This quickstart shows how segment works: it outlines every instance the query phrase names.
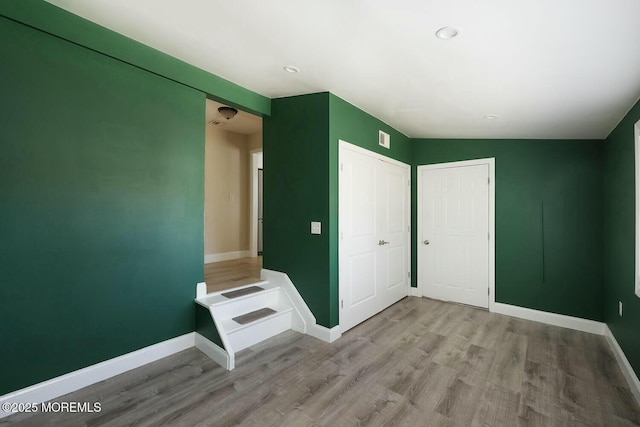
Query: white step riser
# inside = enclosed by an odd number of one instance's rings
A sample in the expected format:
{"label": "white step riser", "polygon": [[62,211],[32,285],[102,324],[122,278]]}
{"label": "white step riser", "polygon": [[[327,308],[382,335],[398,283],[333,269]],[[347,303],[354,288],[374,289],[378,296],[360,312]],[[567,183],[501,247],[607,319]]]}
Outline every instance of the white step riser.
{"label": "white step riser", "polygon": [[259,309],[265,307],[278,305],[280,297],[280,293],[279,289],[276,289],[258,293],[232,301],[227,302],[223,304],[217,304],[212,307],[219,319],[226,319],[236,317]]}
{"label": "white step riser", "polygon": [[227,337],[234,351],[236,352],[258,343],[288,330],[292,328],[292,310],[263,320],[259,321],[244,328],[230,333]]}

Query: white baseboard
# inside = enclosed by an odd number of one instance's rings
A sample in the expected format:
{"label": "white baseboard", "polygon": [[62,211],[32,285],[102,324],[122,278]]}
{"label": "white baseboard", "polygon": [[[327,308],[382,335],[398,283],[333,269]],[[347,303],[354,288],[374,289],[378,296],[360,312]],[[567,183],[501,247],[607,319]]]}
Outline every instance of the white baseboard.
{"label": "white baseboard", "polygon": [[205,337],[199,334],[200,333],[195,333],[195,347],[227,370],[231,370],[230,360],[229,356],[226,351]]}
{"label": "white baseboard", "polygon": [[315,317],[291,280],[287,274],[282,272],[266,269],[261,269],[261,278],[279,286],[283,287],[289,296],[293,304],[295,309],[301,317],[304,323],[304,327],[295,329],[326,342],[330,343],[341,337],[341,333],[339,325],[330,329],[317,324]]}
{"label": "white baseboard", "polygon": [[418,297],[422,297],[422,294],[420,288],[416,287],[410,287],[410,296]]}
{"label": "white baseboard", "polygon": [[244,258],[250,256],[250,252],[249,250],[239,251],[223,253],[209,254],[204,255],[204,264],[210,263],[230,260]]}
{"label": "white baseboard", "polygon": [[497,313],[548,324],[600,335],[604,335],[606,324],[601,322],[564,315],[552,313],[496,302],[490,304],[490,311]]}
{"label": "white baseboard", "polygon": [[306,303],[289,277],[286,273],[276,271],[267,269],[261,269],[261,278],[274,285],[280,286],[285,292],[289,298],[302,323],[293,329],[306,334],[310,326],[316,324],[316,319]]}
{"label": "white baseboard", "polygon": [[[194,331],[190,333],[152,345],[94,365],[18,390],[0,397],[0,404],[5,402],[16,403],[42,403],[93,384],[184,350],[193,347],[195,342]],[[0,419],[13,414],[2,410],[0,405]]]}
{"label": "white baseboard", "polygon": [[609,327],[606,324],[604,334],[608,340],[622,371],[633,394],[637,402],[640,404],[640,381],[633,368],[626,357],[623,351]]}
{"label": "white baseboard", "polygon": [[323,341],[330,343],[335,341],[341,337],[341,331],[339,325],[334,327],[330,329],[326,327],[316,324],[312,324],[308,329],[307,334]]}

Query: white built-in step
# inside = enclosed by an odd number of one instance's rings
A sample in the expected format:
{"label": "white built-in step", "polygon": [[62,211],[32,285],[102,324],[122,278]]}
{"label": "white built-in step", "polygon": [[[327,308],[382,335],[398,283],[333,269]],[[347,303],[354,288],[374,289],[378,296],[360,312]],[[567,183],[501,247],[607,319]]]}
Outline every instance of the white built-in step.
{"label": "white built-in step", "polygon": [[[280,286],[274,285],[265,280],[252,284],[224,291],[206,294],[206,283],[199,284],[195,302],[209,309],[213,320],[224,347],[214,349],[216,353],[224,352],[227,356],[225,368],[232,370],[235,366],[235,353],[290,329],[306,333],[305,323],[302,316],[294,305],[287,291]],[[208,341],[207,346],[216,345]],[[203,350],[207,355],[212,352]]]}

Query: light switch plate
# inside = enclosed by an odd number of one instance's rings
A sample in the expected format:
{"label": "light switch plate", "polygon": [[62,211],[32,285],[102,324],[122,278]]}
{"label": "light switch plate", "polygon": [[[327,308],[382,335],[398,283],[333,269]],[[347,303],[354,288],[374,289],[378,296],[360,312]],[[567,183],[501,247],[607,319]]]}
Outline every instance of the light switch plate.
{"label": "light switch plate", "polygon": [[313,221],[311,223],[311,234],[321,234],[321,222],[317,222]]}

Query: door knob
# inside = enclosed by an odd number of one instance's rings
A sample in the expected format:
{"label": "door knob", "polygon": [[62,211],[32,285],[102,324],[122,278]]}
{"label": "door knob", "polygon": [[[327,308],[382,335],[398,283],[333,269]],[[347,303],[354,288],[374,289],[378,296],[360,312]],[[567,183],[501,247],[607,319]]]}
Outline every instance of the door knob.
{"label": "door knob", "polygon": [[382,246],[383,245],[384,245],[391,243],[383,240],[379,240],[378,245]]}
{"label": "door knob", "polygon": [[425,245],[429,245],[430,241],[429,243],[429,240],[424,240],[423,244]]}

